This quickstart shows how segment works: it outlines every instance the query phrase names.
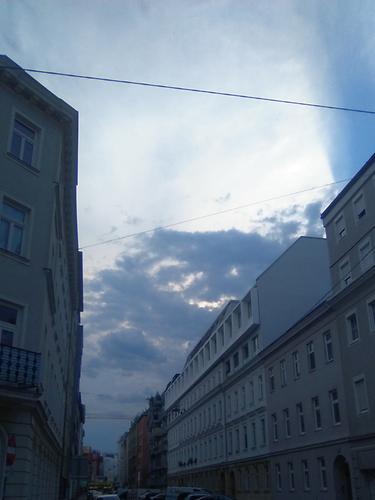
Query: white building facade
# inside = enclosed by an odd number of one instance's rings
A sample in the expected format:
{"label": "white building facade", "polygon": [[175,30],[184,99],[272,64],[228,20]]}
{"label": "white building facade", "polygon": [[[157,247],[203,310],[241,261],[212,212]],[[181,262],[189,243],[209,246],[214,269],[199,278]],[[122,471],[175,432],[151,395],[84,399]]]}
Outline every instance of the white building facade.
{"label": "white building facade", "polygon": [[[0,296],[0,490],[4,498],[49,500],[69,497],[69,470],[71,457],[79,452],[79,443],[75,443],[75,437],[80,440],[83,415],[78,387],[82,349],[82,328],[80,324],[80,313],[82,309],[82,260],[78,248],[76,202],[78,123],[77,112],[38,83],[5,56],[0,56]],[[10,465],[9,443],[14,443],[15,461]]]}
{"label": "white building facade", "polygon": [[[195,484],[239,498],[247,498],[250,493],[258,498],[269,498],[271,489],[270,480],[267,401],[265,384],[266,376],[260,355],[285,329],[292,326],[302,314],[306,314],[326,291],[329,282],[327,242],[320,238],[300,238],[263,273],[257,279],[255,285],[241,301],[230,301],[212,326],[188,357],[183,371],[168,387],[165,393],[165,404],[169,419],[168,442],[168,471],[169,481],[175,484]],[[311,284],[307,293],[300,295],[306,280]],[[293,266],[293,262],[306,263],[300,267]]]}

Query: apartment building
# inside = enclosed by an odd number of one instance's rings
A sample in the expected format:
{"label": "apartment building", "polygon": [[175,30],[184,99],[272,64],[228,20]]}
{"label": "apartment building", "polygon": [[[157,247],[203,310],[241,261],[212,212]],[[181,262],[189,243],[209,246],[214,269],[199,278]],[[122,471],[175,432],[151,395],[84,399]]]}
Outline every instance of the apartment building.
{"label": "apartment building", "polygon": [[255,284],[241,301],[230,301],[187,358],[183,371],[169,386],[165,393],[165,406],[168,413],[168,479],[171,484],[192,484],[206,487],[214,491],[225,493],[239,499],[248,498],[249,494],[258,499],[271,498],[267,402],[265,382],[266,374],[261,354],[267,348],[302,316],[309,312],[326,292],[329,286],[328,255],[325,239],[304,237],[299,239],[288,249],[263,273],[258,277]]}
{"label": "apartment building", "polygon": [[[301,238],[261,275],[243,300],[230,302],[188,357],[183,371],[166,390],[166,407],[168,411],[168,474],[170,483],[203,486],[239,499],[252,498],[302,499],[312,498],[349,500],[353,498],[368,500],[375,498],[375,422],[372,414],[375,402],[373,359],[375,351],[375,154],[361,169],[321,215],[328,240]],[[311,277],[304,274],[305,266],[312,272]]]}
{"label": "apartment building", "polygon": [[149,450],[150,454],[149,469],[149,475],[148,486],[152,488],[165,488],[167,484],[167,436],[165,415],[164,408],[164,394],[157,394],[149,399],[148,419],[149,431]]}
{"label": "apartment building", "polygon": [[264,352],[266,373],[273,497],[282,499],[327,498],[349,499],[353,498],[370,499],[375,498],[375,422],[371,413],[375,405],[374,372],[371,366],[375,351],[375,287],[374,258],[375,196],[374,157],[372,157],[321,215],[326,229],[331,277],[331,286],[322,303],[273,344],[269,353]]}
{"label": "apartment building", "polygon": [[129,481],[128,476],[128,432],[125,432],[120,438],[118,442],[118,474],[119,482],[122,487],[127,486]]}
{"label": "apartment building", "polygon": [[0,315],[0,491],[4,499],[46,499],[68,498],[70,489],[69,470],[72,456],[79,452],[84,414],[79,392],[80,361],[82,352],[82,328],[79,323],[82,309],[82,259],[78,249],[76,204],[78,116],[76,111],[32,78],[7,57],[0,56]]}
{"label": "apartment building", "polygon": [[335,314],[343,369],[342,375],[346,396],[346,408],[349,431],[349,448],[338,455],[334,464],[337,482],[344,491],[353,491],[353,497],[364,499],[375,499],[375,374],[373,362],[375,354],[375,211],[375,156],[374,154],[321,215],[326,230],[330,259],[330,267],[332,279],[332,295],[328,301]]}

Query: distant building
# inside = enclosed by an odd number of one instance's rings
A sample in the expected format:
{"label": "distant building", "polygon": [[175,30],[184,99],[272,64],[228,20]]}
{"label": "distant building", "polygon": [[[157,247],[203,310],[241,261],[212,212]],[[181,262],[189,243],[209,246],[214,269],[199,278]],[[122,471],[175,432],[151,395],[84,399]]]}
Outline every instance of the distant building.
{"label": "distant building", "polygon": [[150,459],[149,440],[148,413],[146,410],[139,418],[136,425],[137,425],[137,487],[141,488],[145,488],[149,486],[149,463]]}
{"label": "distant building", "polygon": [[[82,349],[82,328],[79,321],[82,308],[82,255],[78,250],[76,194],[77,176],[78,118],[77,112],[31,77],[6,56],[0,56],[0,300],[0,498],[51,500],[66,498],[73,494],[74,485],[70,480],[70,467],[72,458],[81,451],[82,428],[84,413],[79,391],[79,383]],[[6,452],[13,452],[6,466]]]}
{"label": "distant building", "polygon": [[103,456],[103,471],[104,479],[109,482],[117,482],[118,478],[118,455],[113,453],[104,453]]}
{"label": "distant building", "polygon": [[131,424],[128,432],[127,439],[128,460],[127,461],[128,467],[127,471],[128,481],[128,488],[138,488],[138,472],[137,468],[138,462],[137,458],[138,454],[137,450],[138,444],[137,419],[137,417]]}
{"label": "distant building", "polygon": [[129,482],[128,475],[128,432],[125,432],[120,438],[118,442],[118,479],[122,487],[127,486]]}
{"label": "distant building", "polygon": [[149,478],[149,487],[161,489],[167,487],[167,435],[166,416],[164,410],[164,395],[157,394],[149,399],[148,419],[150,443],[149,446],[150,457]]}

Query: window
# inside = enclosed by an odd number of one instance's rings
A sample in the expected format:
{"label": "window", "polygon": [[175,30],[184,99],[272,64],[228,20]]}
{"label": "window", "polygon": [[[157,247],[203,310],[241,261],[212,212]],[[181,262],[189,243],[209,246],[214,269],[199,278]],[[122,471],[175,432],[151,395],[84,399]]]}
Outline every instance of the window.
{"label": "window", "polygon": [[242,346],[242,356],[243,360],[246,360],[249,356],[249,348],[247,342],[246,344]]}
{"label": "window", "polygon": [[357,318],[355,311],[346,317],[347,329],[350,343],[353,343],[359,340],[359,332]]}
{"label": "window", "polygon": [[274,412],[271,416],[273,432],[273,439],[274,441],[278,441],[278,429],[277,414],[275,413]]}
{"label": "window", "polygon": [[0,248],[20,256],[23,252],[27,215],[27,210],[19,205],[10,201],[10,200],[4,198],[1,208],[0,217]]}
{"label": "window", "polygon": [[229,418],[231,415],[231,397],[229,394],[227,397],[227,414]]}
{"label": "window", "polygon": [[290,491],[294,491],[295,489],[295,482],[294,469],[293,462],[288,462],[288,475],[289,489]]}
{"label": "window", "polygon": [[354,211],[355,220],[359,221],[360,220],[366,215],[366,210],[364,196],[362,193],[356,197],[353,201]]}
{"label": "window", "polygon": [[301,402],[296,405],[297,412],[297,416],[299,428],[299,432],[300,434],[304,434],[305,432],[305,421],[304,416],[303,405]]}
{"label": "window", "polygon": [[275,388],[275,380],[273,371],[273,367],[271,367],[268,369],[269,379],[269,384],[270,392],[274,392]]}
{"label": "window", "polygon": [[252,447],[255,448],[256,448],[257,444],[256,425],[256,423],[254,422],[251,423],[252,435]]}
{"label": "window", "polygon": [[282,487],[281,476],[281,467],[279,463],[277,463],[276,465],[275,463],[275,468],[276,482],[277,490],[280,491],[281,491]]}
{"label": "window", "polygon": [[259,375],[258,378],[258,399],[261,400],[263,399],[263,379],[262,375]]}
{"label": "window", "polygon": [[369,320],[369,325],[370,331],[375,331],[375,298],[371,298],[367,303],[367,307]]}
{"label": "window", "polygon": [[210,360],[210,346],[208,342],[205,346],[205,352],[206,356],[205,357],[207,362],[211,361]]}
{"label": "window", "polygon": [[228,436],[228,453],[230,456],[233,452],[233,442],[232,433],[233,432],[229,431]]}
{"label": "window", "polygon": [[27,121],[16,115],[14,122],[11,142],[10,153],[15,157],[24,163],[29,166],[35,166],[38,134],[38,130]]}
{"label": "window", "polygon": [[252,303],[250,298],[248,298],[245,303],[246,303],[246,305],[247,315],[249,319],[252,318]]}
{"label": "window", "polygon": [[252,351],[252,355],[255,356],[259,351],[259,339],[258,335],[256,335],[251,339]]}
{"label": "window", "polygon": [[238,407],[239,409],[238,400],[238,391],[235,391],[234,396],[234,413],[238,413]]}
{"label": "window", "polygon": [[263,417],[261,420],[261,428],[262,446],[266,445],[266,425],[265,420]]}
{"label": "window", "polygon": [[358,247],[359,255],[359,259],[362,272],[364,272],[368,270],[373,265],[374,261],[372,248],[370,239],[366,237],[366,239],[360,242]]}
{"label": "window", "polygon": [[338,217],[335,221],[335,227],[337,241],[345,237],[346,233],[346,227],[344,218],[342,214],[338,216]]}
{"label": "window", "polygon": [[239,354],[237,351],[233,356],[233,362],[234,368],[237,368],[239,365]]}
{"label": "window", "polygon": [[223,401],[219,400],[218,405],[218,420],[221,420],[222,416],[222,402]]}
{"label": "window", "polygon": [[241,327],[242,322],[241,311],[241,306],[239,306],[236,310],[234,314],[236,319],[236,326],[239,330]]}
{"label": "window", "polygon": [[341,424],[341,420],[340,411],[338,397],[337,389],[334,389],[329,392],[329,394],[331,405],[332,417],[334,426],[335,425]]}
{"label": "window", "polygon": [[230,360],[227,360],[225,363],[225,371],[226,375],[229,375],[231,370],[231,365]]}
{"label": "window", "polygon": [[343,288],[349,285],[352,281],[352,277],[349,260],[347,258],[346,260],[340,263],[339,265],[339,269],[342,287]]}
{"label": "window", "polygon": [[250,401],[250,405],[254,405],[254,382],[252,381],[250,381],[249,386],[249,393]]}
{"label": "window", "polygon": [[290,420],[289,409],[287,408],[283,410],[284,425],[285,433],[285,437],[287,438],[291,437],[291,431]]}
{"label": "window", "polygon": [[225,323],[227,336],[230,338],[232,337],[232,319],[230,316],[226,321]]}
{"label": "window", "polygon": [[292,353],[293,364],[293,368],[294,378],[297,379],[299,378],[301,374],[300,365],[299,353],[300,352],[296,351]]}
{"label": "window", "polygon": [[280,371],[281,385],[282,387],[286,385],[287,381],[286,360],[284,359],[280,361]]}
{"label": "window", "polygon": [[333,352],[332,337],[330,331],[326,331],[328,332],[323,333],[323,337],[325,350],[325,357],[327,362],[333,361],[334,357]]}
{"label": "window", "polygon": [[309,470],[308,461],[306,460],[302,460],[302,470],[303,476],[304,490],[310,490],[310,474]]}
{"label": "window", "polygon": [[327,490],[327,473],[325,460],[323,457],[319,457],[318,460],[319,467],[320,473],[320,489],[323,490]]}
{"label": "window", "polygon": [[224,328],[222,327],[220,327],[218,331],[219,335],[220,343],[223,348],[224,345]]}
{"label": "window", "polygon": [[214,356],[217,352],[217,344],[216,335],[217,334],[213,335],[212,340],[212,348],[213,354]]}
{"label": "window", "polygon": [[366,383],[364,375],[359,376],[354,378],[354,389],[357,411],[358,415],[362,414],[367,413],[369,409]]}
{"label": "window", "polygon": [[248,446],[248,442],[247,427],[245,424],[243,427],[243,436],[244,450],[247,450]]}
{"label": "window", "polygon": [[314,370],[316,367],[315,358],[314,345],[312,341],[308,343],[307,344],[307,348],[308,366],[309,370]]}
{"label": "window", "polygon": [[240,449],[240,434],[239,429],[236,429],[235,433],[236,437],[236,447],[235,452],[238,453],[239,453]]}
{"label": "window", "polygon": [[11,346],[13,345],[13,341],[17,326],[18,309],[15,308],[3,303],[0,303],[0,344]]}
{"label": "window", "polygon": [[313,413],[314,417],[315,427],[316,430],[320,430],[322,427],[322,423],[320,406],[319,399],[318,397],[313,397],[312,400]]}
{"label": "window", "polygon": [[241,389],[241,396],[242,394],[241,401],[241,409],[245,409],[246,405],[246,390],[244,385]]}

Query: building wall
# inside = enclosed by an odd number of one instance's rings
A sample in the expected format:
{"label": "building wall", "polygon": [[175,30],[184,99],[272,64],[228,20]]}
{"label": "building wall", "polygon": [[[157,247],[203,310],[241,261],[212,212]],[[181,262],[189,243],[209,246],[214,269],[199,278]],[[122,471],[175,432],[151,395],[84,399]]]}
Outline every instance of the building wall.
{"label": "building wall", "polygon": [[[344,367],[342,374],[347,398],[347,411],[350,436],[350,454],[347,460],[353,491],[360,498],[367,499],[374,498],[375,488],[375,429],[373,413],[375,406],[373,356],[375,349],[375,258],[374,254],[375,242],[375,156],[372,156],[332,204],[323,212],[322,217],[326,229],[330,252],[332,280],[335,285],[332,296],[329,301],[335,312],[338,330],[342,333],[339,338],[342,362]],[[366,254],[360,253],[364,242],[367,243]],[[341,265],[346,261],[348,265],[344,274]],[[356,205],[361,196],[360,211]],[[344,225],[339,225],[340,218]]]}
{"label": "building wall", "polygon": [[[41,354],[41,372],[39,384],[33,391],[24,391],[7,386],[0,391],[0,421],[6,433],[11,433],[21,417],[30,422],[34,422],[37,414],[42,424],[31,428],[28,445],[24,445],[23,434],[17,434],[17,460],[8,475],[6,497],[12,494],[24,499],[32,491],[31,482],[43,481],[44,486],[34,494],[41,498],[54,499],[58,493],[55,484],[62,474],[65,491],[68,480],[70,450],[72,445],[71,426],[78,400],[73,396],[79,374],[76,365],[76,338],[80,319],[82,284],[79,270],[75,194],[76,190],[77,132],[78,123],[77,112],[21,71],[13,72],[0,70],[0,106],[3,112],[0,127],[0,199],[1,215],[13,232],[1,242],[0,257],[0,304],[17,312],[16,322],[12,326],[12,346]],[[23,153],[11,154],[15,129],[20,123],[34,133],[33,160],[28,162],[20,158]],[[17,223],[22,229],[22,244],[20,248],[12,243]],[[13,220],[8,210],[17,211],[17,217],[24,216],[23,222]],[[4,407],[12,410],[11,420],[4,420]],[[11,66],[13,62],[1,55],[0,65]],[[8,343],[10,336],[3,333],[0,341]],[[10,328],[2,322],[2,333]]]}
{"label": "building wall", "polygon": [[[262,349],[274,339],[277,324],[279,327],[278,337],[283,333],[282,327],[296,322],[302,311],[306,314],[320,295],[327,290],[328,270],[326,243],[323,239],[301,238],[256,280],[256,284],[242,301],[234,301],[230,307],[222,313],[189,357],[182,374],[173,381],[169,388],[168,470],[169,478],[174,484],[186,484],[190,481],[197,486],[205,486],[218,492],[246,497],[250,492],[258,498],[264,498],[270,496],[269,427],[269,416],[266,386],[266,373],[260,358]],[[305,297],[296,301],[296,307],[290,305],[296,293],[300,295],[309,273],[293,273],[293,258],[302,264],[304,254],[306,259],[305,267],[323,277],[320,284],[315,280]],[[195,359],[198,359],[198,372],[194,379]],[[272,293],[274,281],[281,288]],[[188,369],[193,365],[193,375]],[[199,377],[199,367],[202,373]]]}
{"label": "building wall", "polygon": [[325,239],[319,238],[301,237],[293,244],[263,273],[258,277],[256,282],[258,290],[259,302],[260,325],[259,330],[263,348],[278,338],[281,332],[286,331],[313,307],[320,302],[330,288],[330,279],[328,271],[329,265],[327,243]]}

